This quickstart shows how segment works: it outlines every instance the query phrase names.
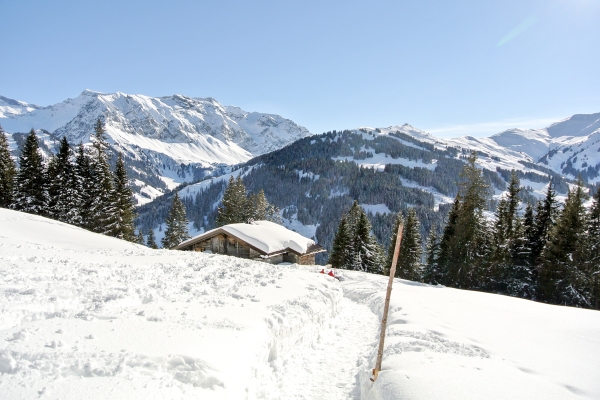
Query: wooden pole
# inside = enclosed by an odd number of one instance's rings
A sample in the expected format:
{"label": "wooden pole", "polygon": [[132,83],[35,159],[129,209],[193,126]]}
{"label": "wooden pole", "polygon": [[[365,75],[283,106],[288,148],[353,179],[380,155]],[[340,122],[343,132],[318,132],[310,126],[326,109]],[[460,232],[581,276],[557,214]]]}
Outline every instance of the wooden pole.
{"label": "wooden pole", "polygon": [[395,274],[398,257],[401,244],[403,229],[403,223],[400,223],[398,230],[391,266],[383,312],[383,316],[381,325],[380,340],[377,356],[376,367],[372,370],[373,376],[370,381],[375,381],[381,368],[385,337],[386,327],[393,281]]}

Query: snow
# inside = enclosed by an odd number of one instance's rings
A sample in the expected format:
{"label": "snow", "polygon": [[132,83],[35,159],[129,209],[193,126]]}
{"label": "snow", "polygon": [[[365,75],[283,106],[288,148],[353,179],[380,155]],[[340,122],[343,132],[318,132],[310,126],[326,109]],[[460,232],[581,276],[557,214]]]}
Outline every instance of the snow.
{"label": "snow", "polygon": [[[374,154],[374,156],[359,160],[354,159],[352,156],[338,157],[333,157],[332,161],[344,161],[353,162],[363,168],[371,168],[383,171],[386,164],[397,164],[406,166],[411,168],[418,167],[434,170],[437,165],[436,163],[426,163],[421,160],[411,160],[404,158],[395,158],[383,153]],[[373,149],[365,149],[369,151]]]}
{"label": "snow", "polygon": [[[90,399],[111,397],[119,399],[186,398],[220,399],[263,398],[302,398],[303,385],[287,367],[289,354],[308,354],[337,337],[345,322],[340,321],[342,293],[339,283],[332,278],[293,266],[278,266],[223,256],[150,249],[92,233],[39,217],[0,209],[0,297],[0,334],[4,340],[0,341],[0,390],[3,398],[33,398]],[[356,360],[352,351],[340,360],[348,365]],[[309,365],[304,377],[311,372],[316,365]]]}
{"label": "snow", "polygon": [[297,232],[301,235],[308,238],[316,238],[316,231],[319,225],[318,224],[308,225],[304,224],[298,220],[297,213],[294,213],[289,219],[283,218],[282,219],[285,227],[295,232]]}
{"label": "snow", "polygon": [[119,399],[348,399],[360,400],[423,399],[495,399],[518,398],[555,399],[595,399],[600,397],[600,380],[596,379],[600,361],[600,312],[544,304],[497,295],[427,285],[398,279],[394,281],[382,369],[376,382],[368,380],[375,361],[387,277],[350,271],[338,271],[342,281],[317,273],[317,266],[275,265],[219,255],[151,249],[93,233],[40,217],[0,208],[0,338],[0,391],[2,398]]}
{"label": "snow", "polygon": [[[288,248],[301,254],[306,253],[308,248],[316,242],[288,229],[281,225],[268,221],[255,221],[252,224],[240,223],[225,225],[202,234],[201,236],[208,235],[216,231],[221,229],[253,246],[267,254],[281,251]],[[183,246],[195,240],[199,237],[197,236],[189,240],[178,245]]]}
{"label": "snow", "polygon": [[[382,370],[375,385],[369,385],[369,371],[364,369],[360,376],[363,399],[480,399],[535,398],[543,399],[596,398],[600,397],[600,381],[596,378],[600,365],[600,312],[596,311],[549,305],[499,295],[432,286],[396,279],[391,302]],[[381,317],[385,292],[385,280],[382,276],[345,272],[344,295],[368,306]],[[370,365],[374,365],[376,352],[374,347],[371,352]]]}
{"label": "snow", "polygon": [[361,207],[367,212],[374,214],[378,213],[382,214],[391,213],[390,209],[386,206],[388,205],[381,203],[383,204],[377,204],[373,205],[369,204],[361,204]]}
{"label": "snow", "polygon": [[31,128],[47,130],[58,138],[66,136],[70,143],[90,144],[90,135],[98,118],[104,121],[109,143],[113,146],[113,150],[122,152],[143,166],[144,172],[142,176],[148,186],[152,186],[153,177],[163,178],[172,190],[171,180],[177,185],[195,178],[185,167],[190,166],[216,171],[224,165],[233,165],[245,162],[256,156],[279,149],[311,134],[308,130],[278,115],[243,111],[236,107],[227,107],[212,99],[193,98],[180,95],[157,97],[120,93],[102,93],[85,90],[75,98],[45,107],[40,107],[0,96],[0,124],[7,133],[28,132]]}

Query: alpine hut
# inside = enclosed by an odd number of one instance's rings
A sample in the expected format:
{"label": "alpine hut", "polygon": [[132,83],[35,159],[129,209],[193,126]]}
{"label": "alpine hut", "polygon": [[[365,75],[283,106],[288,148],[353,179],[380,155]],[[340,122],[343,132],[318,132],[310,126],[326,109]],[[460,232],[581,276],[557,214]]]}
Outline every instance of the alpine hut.
{"label": "alpine hut", "polygon": [[274,264],[285,262],[307,265],[315,264],[315,255],[325,250],[313,240],[305,237],[278,224],[268,221],[251,221],[247,223],[238,223],[226,225],[203,233],[178,245],[173,249],[191,251],[208,252],[258,260]]}

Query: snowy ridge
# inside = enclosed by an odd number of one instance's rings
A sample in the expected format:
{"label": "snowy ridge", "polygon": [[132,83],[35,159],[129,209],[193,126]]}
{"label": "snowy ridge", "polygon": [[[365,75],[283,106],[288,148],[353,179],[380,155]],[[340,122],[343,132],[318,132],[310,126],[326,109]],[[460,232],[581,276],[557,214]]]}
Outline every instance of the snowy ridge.
{"label": "snowy ridge", "polygon": [[[225,107],[212,98],[194,98],[178,95],[158,97],[120,93],[107,94],[85,90],[79,96],[48,107],[42,107],[0,97],[0,124],[7,133],[27,133],[32,128],[45,130],[51,133],[55,141],[65,135],[72,144],[89,143],[94,124],[99,117],[105,122],[107,134],[114,150],[123,152],[129,167],[137,166],[141,181],[150,187],[138,200],[153,198],[154,191],[173,187],[180,183],[199,180],[221,165],[232,165],[247,161],[253,157],[278,149],[311,134],[308,130],[278,115],[244,111],[237,107]],[[158,187],[152,177],[166,178],[175,184]],[[142,187],[135,190],[139,193],[145,192]]]}

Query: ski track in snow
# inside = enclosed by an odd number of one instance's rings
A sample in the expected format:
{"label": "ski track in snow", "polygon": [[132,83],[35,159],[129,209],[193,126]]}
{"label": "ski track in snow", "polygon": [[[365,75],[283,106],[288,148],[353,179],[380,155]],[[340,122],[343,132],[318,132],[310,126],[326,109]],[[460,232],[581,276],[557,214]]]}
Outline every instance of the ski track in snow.
{"label": "ski track in snow", "polygon": [[357,374],[364,364],[378,333],[379,322],[376,317],[367,306],[355,302],[346,297],[342,298],[340,314],[331,321],[329,328],[320,333],[318,341],[308,348],[298,348],[289,354],[284,366],[285,373],[281,380],[281,398],[290,399],[314,399],[343,400],[360,398],[360,391],[357,380]]}

